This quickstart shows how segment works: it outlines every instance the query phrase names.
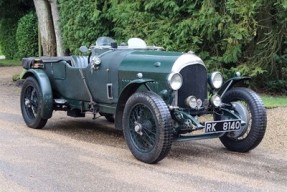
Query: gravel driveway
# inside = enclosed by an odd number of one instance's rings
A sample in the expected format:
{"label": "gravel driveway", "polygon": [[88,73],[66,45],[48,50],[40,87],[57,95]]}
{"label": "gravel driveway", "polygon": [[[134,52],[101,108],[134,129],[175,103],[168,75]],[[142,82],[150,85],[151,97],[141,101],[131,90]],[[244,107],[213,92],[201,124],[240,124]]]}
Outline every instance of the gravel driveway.
{"label": "gravel driveway", "polygon": [[242,154],[226,151],[218,139],[204,140],[173,144],[170,154],[162,161],[155,165],[147,165],[134,159],[125,143],[122,133],[113,129],[113,124],[109,123],[102,118],[92,121],[92,114],[84,118],[75,118],[67,117],[64,112],[54,112],[53,117],[48,122],[44,129],[38,130],[27,128],[21,117],[19,102],[20,88],[10,81],[12,75],[21,71],[21,67],[0,67],[0,192],[18,191],[22,192],[35,191],[136,191],[239,191],[287,191],[287,108],[276,108],[267,110],[268,114],[268,125],[265,137],[260,145],[249,153]]}

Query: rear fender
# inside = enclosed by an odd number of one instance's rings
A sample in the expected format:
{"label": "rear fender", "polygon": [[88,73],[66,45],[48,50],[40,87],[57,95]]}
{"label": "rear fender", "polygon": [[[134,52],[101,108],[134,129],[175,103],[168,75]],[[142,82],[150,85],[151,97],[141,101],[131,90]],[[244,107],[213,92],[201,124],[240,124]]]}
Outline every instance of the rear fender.
{"label": "rear fender", "polygon": [[44,71],[39,69],[28,69],[30,70],[26,71],[22,78],[23,79],[25,79],[29,77],[34,77],[37,81],[39,84],[43,98],[43,106],[41,112],[41,114],[42,118],[47,119],[48,119],[52,116],[53,108],[53,97],[51,85],[48,77]]}
{"label": "rear fender", "polygon": [[125,106],[125,105],[127,101],[133,93],[135,93],[140,86],[144,85],[149,82],[155,82],[151,79],[136,79],[138,80],[131,81],[123,90],[120,95],[117,106],[116,110],[115,123],[115,128],[118,129],[122,130],[122,123],[123,113]]}
{"label": "rear fender", "polygon": [[234,85],[240,82],[249,80],[252,78],[248,77],[235,77],[231,78],[224,83],[217,93],[221,98],[227,91],[233,87],[234,87]]}

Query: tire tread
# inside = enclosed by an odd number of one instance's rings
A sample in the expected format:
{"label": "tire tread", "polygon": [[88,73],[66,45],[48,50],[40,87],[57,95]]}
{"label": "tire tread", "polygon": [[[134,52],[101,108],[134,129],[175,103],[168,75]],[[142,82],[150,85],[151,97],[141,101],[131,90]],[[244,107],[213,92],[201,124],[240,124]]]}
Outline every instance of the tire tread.
{"label": "tire tread", "polygon": [[267,119],[266,111],[262,101],[260,97],[253,91],[247,88],[239,87],[237,87],[230,90],[223,96],[222,100],[226,103],[234,101],[237,99],[241,99],[245,100],[250,107],[251,112],[252,116],[252,120],[251,129],[247,137],[242,140],[237,140],[229,138],[226,134],[222,137],[220,139],[224,146],[228,149],[232,151],[241,152],[247,152],[255,148],[262,140],[264,136],[266,131]]}
{"label": "tire tread", "polygon": [[[124,135],[128,145],[133,155],[138,159],[146,163],[153,164],[158,162],[165,158],[169,152],[171,148],[172,142],[172,121],[171,117],[170,112],[167,106],[160,96],[159,97],[156,93],[149,91],[145,91],[147,92],[137,92],[132,95],[128,100],[126,104],[126,107],[124,111],[123,122]],[[137,101],[143,101],[141,100],[146,100],[152,107],[154,110],[155,115],[157,118],[159,126],[158,129],[162,129],[162,134],[160,134],[160,138],[158,139],[162,140],[163,145],[158,148],[157,147],[157,152],[155,152],[154,156],[150,156],[150,154],[146,155],[148,157],[142,157],[142,154],[135,149],[129,142],[128,134],[126,133],[125,126],[125,121],[126,123],[128,117],[127,116],[129,106],[133,103]]]}

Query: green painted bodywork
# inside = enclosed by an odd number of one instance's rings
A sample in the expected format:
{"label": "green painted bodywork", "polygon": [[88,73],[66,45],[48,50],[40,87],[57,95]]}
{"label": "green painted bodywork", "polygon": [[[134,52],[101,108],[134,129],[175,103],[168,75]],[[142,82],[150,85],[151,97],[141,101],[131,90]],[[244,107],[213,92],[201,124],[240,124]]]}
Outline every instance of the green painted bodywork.
{"label": "green painted bodywork", "polygon": [[[78,68],[70,65],[72,58],[59,59],[55,61],[55,58],[47,59],[43,59],[44,65],[44,69],[30,69],[26,72],[27,74],[32,72],[35,76],[40,76],[40,74],[45,74],[47,78],[37,80],[41,83],[50,82],[52,89],[52,93],[49,93],[55,98],[59,98],[67,100],[71,109],[80,109],[84,112],[89,110],[89,106],[90,100],[89,95],[80,72],[82,70],[87,85],[91,93],[93,101],[96,103],[99,111],[104,113],[115,114],[117,106],[120,97],[129,84],[135,84],[142,85],[146,83],[150,89],[159,94],[168,88],[167,78],[175,61],[182,53],[150,50],[107,50],[108,54],[103,54],[101,57],[101,64],[97,69],[93,69],[90,64],[84,68]],[[111,84],[112,97],[108,97],[107,85]],[[146,86],[140,86],[139,90],[146,90]],[[138,73],[142,74],[141,78],[138,77]]]}
{"label": "green painted bodywork", "polygon": [[136,74],[141,73],[144,79],[153,79],[154,82],[148,84],[151,89],[157,93],[167,88],[168,86],[167,81],[167,77],[170,72],[171,74],[171,69],[176,59],[183,53],[173,52],[148,51],[147,51],[134,51],[129,54],[121,64],[119,70],[119,80],[120,84],[119,89],[122,90],[127,84],[133,80],[138,78]]}

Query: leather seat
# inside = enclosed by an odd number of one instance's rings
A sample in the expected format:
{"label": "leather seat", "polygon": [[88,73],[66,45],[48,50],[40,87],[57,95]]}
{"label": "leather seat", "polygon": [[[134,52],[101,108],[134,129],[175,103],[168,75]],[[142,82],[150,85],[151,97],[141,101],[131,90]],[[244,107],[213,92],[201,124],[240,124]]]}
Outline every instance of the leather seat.
{"label": "leather seat", "polygon": [[73,55],[71,59],[71,61],[72,67],[81,68],[86,68],[88,65],[88,56],[77,56]]}

